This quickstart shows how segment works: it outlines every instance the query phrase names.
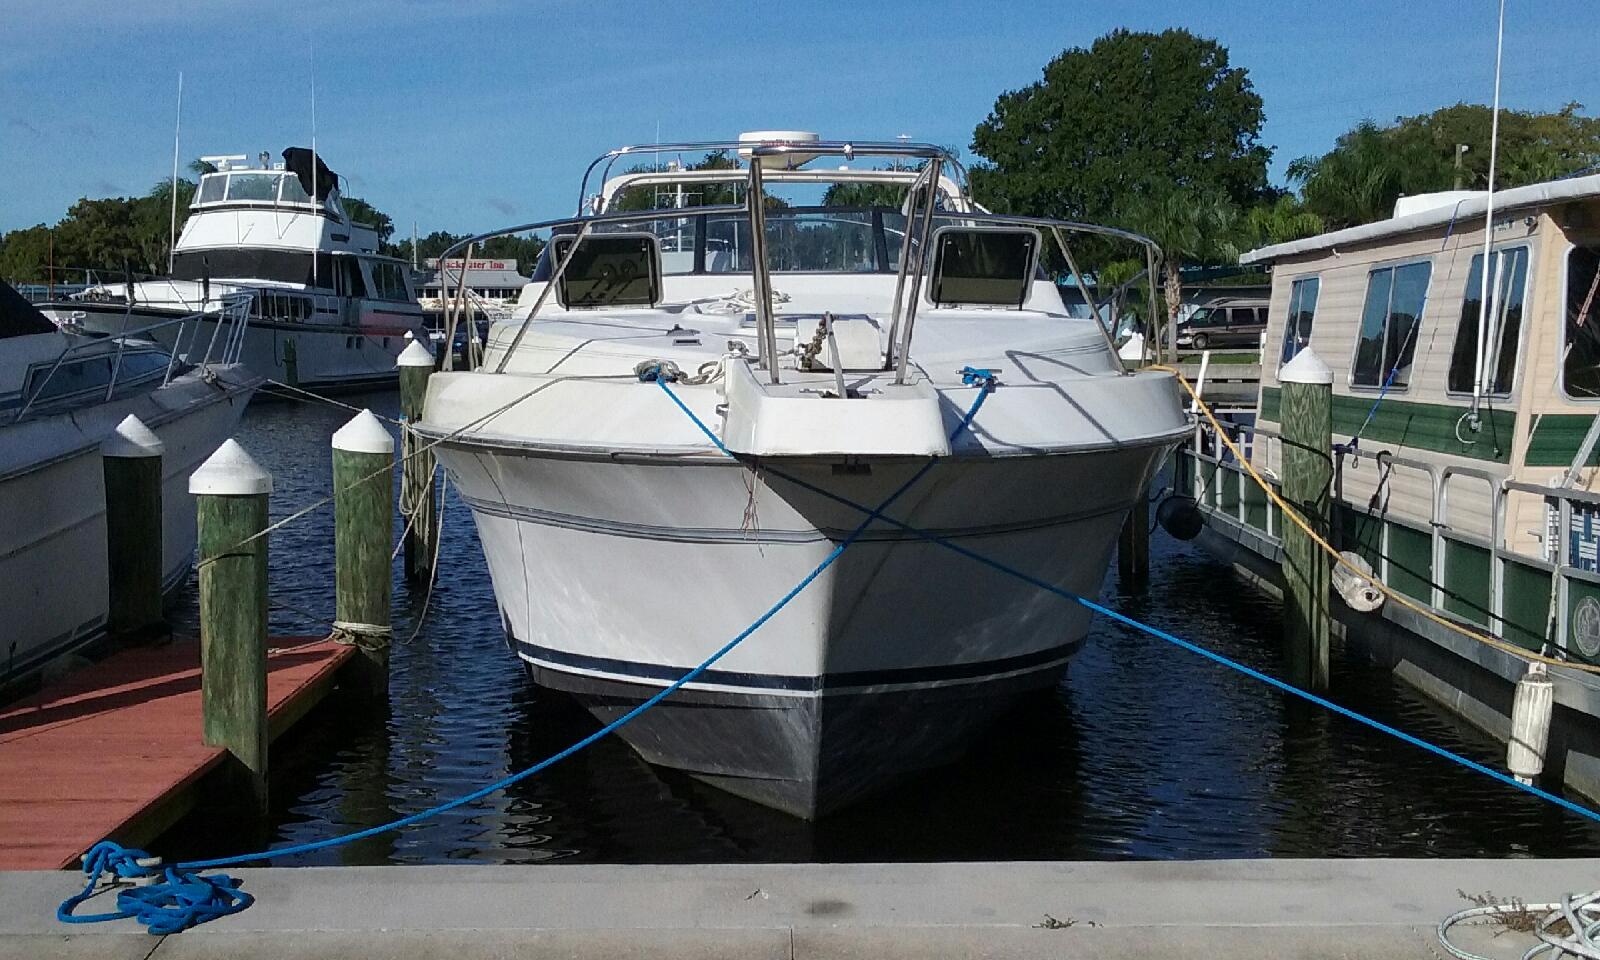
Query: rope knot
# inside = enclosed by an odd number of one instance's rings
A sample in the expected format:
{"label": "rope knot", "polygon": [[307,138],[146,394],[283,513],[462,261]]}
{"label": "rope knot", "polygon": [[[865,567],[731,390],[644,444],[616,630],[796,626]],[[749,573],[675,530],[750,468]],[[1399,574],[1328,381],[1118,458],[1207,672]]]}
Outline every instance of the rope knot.
{"label": "rope knot", "polygon": [[971,366],[965,366],[959,371],[964,385],[978,385],[986,392],[992,392],[998,384],[998,372],[988,368],[975,368]]}
{"label": "rope knot", "polygon": [[669,360],[645,360],[636,365],[634,371],[640,382],[675,382],[683,377],[681,369],[673,362]]}

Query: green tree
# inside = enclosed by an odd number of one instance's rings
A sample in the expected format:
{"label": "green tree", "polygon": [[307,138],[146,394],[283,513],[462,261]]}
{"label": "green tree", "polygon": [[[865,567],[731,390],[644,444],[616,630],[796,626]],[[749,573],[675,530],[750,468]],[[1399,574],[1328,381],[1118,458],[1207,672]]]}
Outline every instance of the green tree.
{"label": "green tree", "polygon": [[[1297,158],[1288,168],[1289,180],[1298,186],[1306,206],[1334,228],[1386,219],[1398,197],[1454,188],[1487,189],[1493,111],[1484,105],[1459,103],[1424,114],[1398,118],[1386,127],[1367,119],[1341,136],[1326,155]],[[1600,164],[1600,119],[1582,115],[1583,105],[1571,102],[1558,111],[1551,113],[1501,110],[1495,189],[1503,189],[1556,178]],[[1458,144],[1467,146],[1457,170]]]}
{"label": "green tree", "polygon": [[1186,262],[1195,263],[1231,262],[1237,260],[1238,248],[1235,240],[1240,226],[1240,211],[1227,197],[1194,189],[1176,188],[1159,195],[1148,193],[1127,208],[1125,221],[1129,227],[1153,240],[1162,250],[1161,279],[1168,323],[1176,323],[1182,295],[1181,271]]}
{"label": "green tree", "polygon": [[1124,224],[1130,209],[1149,207],[1149,199],[1205,193],[1243,207],[1264,195],[1270,150],[1259,142],[1264,107],[1243,68],[1231,66],[1226,47],[1178,28],[1155,34],[1116,30],[1096,40],[1089,48],[1068,49],[1045,66],[1042,79],[1022,89],[1001,94],[988,117],[975,128],[971,147],[982,159],[970,173],[976,198],[994,210],[1070,219]]}
{"label": "green tree", "polygon": [[[674,190],[670,196],[661,188],[654,186],[629,187],[614,197],[609,209],[615,211],[649,210],[671,208],[677,201],[677,194]],[[721,182],[684,187],[683,200],[684,206],[702,206],[735,204],[741,202],[743,191],[738,182]],[[699,160],[690,163],[682,169],[690,170],[737,169],[739,165],[737,159],[725,150],[711,151]],[[666,168],[656,164],[640,164],[626,169],[625,174],[655,172]]]}
{"label": "green tree", "polygon": [[53,259],[51,229],[42,223],[32,227],[15,230],[0,236],[0,278],[13,283],[44,282],[49,279],[47,266]]}
{"label": "green tree", "polygon": [[883,206],[899,209],[903,203],[907,190],[904,186],[893,184],[859,183],[837,183],[830,186],[824,195],[822,202],[823,206],[860,207]]}
{"label": "green tree", "polygon": [[1324,229],[1324,222],[1321,216],[1312,211],[1298,198],[1291,194],[1285,193],[1269,201],[1262,201],[1247,210],[1243,224],[1245,239],[1252,247],[1286,242],[1321,233]]}
{"label": "green tree", "polygon": [[339,200],[352,222],[369,226],[377,231],[380,245],[387,244],[394,231],[393,219],[360,197],[343,196]]}

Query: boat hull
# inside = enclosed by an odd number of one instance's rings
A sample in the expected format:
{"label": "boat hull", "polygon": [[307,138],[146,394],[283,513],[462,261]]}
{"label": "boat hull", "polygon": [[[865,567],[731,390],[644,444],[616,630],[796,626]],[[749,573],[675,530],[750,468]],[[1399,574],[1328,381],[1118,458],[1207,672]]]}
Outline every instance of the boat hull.
{"label": "boat hull", "polygon": [[195,372],[149,393],[0,429],[0,440],[28,459],[0,470],[0,582],[6,583],[7,623],[0,635],[0,688],[27,678],[59,657],[89,645],[104,635],[109,605],[104,474],[98,446],[122,418],[134,413],[155,431],[164,444],[162,491],[162,584],[170,590],[182,583],[190,569],[196,538],[194,501],[188,490],[188,476],[234,431],[255,384],[237,367],[212,384]]}
{"label": "boat hull", "polygon": [[[767,460],[755,471],[725,458],[588,458],[452,442],[437,449],[474,514],[509,637],[541,685],[574,693],[600,720],[611,721],[668,685],[746,628],[834,553],[864,515],[806,486],[876,508],[928,462],[916,458]],[[818,817],[892,783],[899,775],[956,759],[1018,695],[1055,684],[1088,629],[1088,610],[940,546],[878,522],[846,549],[805,589],[708,671],[619,731],[642,756],[800,817]],[[1047,455],[961,457],[940,461],[897,499],[885,513],[1079,595],[1096,595],[1121,523],[1167,446],[1151,445]]]}
{"label": "boat hull", "polygon": [[[406,327],[376,328],[307,323],[287,323],[252,318],[243,334],[240,360],[251,372],[278,382],[320,393],[339,392],[394,385],[399,380],[395,360],[408,343]],[[72,302],[42,304],[39,309],[58,323],[73,323],[92,333],[115,336],[123,331],[189,315],[179,312],[136,307],[130,316],[121,305]],[[188,324],[170,326],[153,331],[151,335],[164,348],[199,363],[214,338],[219,347],[231,328],[225,321],[219,335],[215,317],[207,316]]]}

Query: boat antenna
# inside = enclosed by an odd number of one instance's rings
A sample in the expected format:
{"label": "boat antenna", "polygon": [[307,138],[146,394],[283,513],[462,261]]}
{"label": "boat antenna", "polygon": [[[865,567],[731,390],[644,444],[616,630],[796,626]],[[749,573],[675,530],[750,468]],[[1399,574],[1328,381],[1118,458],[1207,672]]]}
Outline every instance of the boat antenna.
{"label": "boat antenna", "polygon": [[176,227],[178,199],[178,183],[180,148],[183,83],[183,73],[179,70],[177,82],[177,116],[175,128],[171,186],[171,205],[169,227],[169,250],[167,272],[169,276],[173,271],[175,259]]}
{"label": "boat antenna", "polygon": [[[310,58],[310,112],[312,161],[311,165],[312,193],[311,199],[314,206],[320,203],[318,184],[318,169],[320,161],[317,149],[316,126],[316,86],[315,63],[315,34],[313,33],[309,42]],[[319,256],[313,251],[312,260],[312,279],[314,288],[319,286],[318,269]]]}
{"label": "boat antenna", "polygon": [[[1493,231],[1494,197],[1497,157],[1505,12],[1506,0],[1500,0],[1499,5],[1491,128],[1491,138],[1486,201],[1485,228],[1480,286],[1480,301],[1478,323],[1478,348],[1473,400],[1470,412],[1469,426],[1475,433],[1479,428],[1479,409],[1485,390],[1485,372],[1488,350],[1492,342],[1489,335],[1488,322],[1491,317],[1489,302]],[[1499,286],[1498,269],[1496,275],[1494,289],[1498,298]]]}

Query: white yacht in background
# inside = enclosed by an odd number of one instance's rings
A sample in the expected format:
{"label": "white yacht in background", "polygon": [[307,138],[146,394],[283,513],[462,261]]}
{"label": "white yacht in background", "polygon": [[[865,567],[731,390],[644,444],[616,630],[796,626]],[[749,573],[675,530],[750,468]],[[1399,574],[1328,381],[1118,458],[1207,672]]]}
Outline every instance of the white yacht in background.
{"label": "white yacht in background", "polygon": [[[1189,430],[1171,375],[1125,371],[1097,318],[1073,318],[1038,265],[1043,244],[1088,233],[1151,253],[1149,241],[1114,229],[988,214],[969,200],[958,163],[944,149],[919,144],[822,142],[810,133],[758,133],[737,141],[622,148],[595,164],[647,153],[738,152],[740,168],[625,173],[607,181],[585,216],[533,225],[555,232],[513,319],[493,324],[483,367],[432,376],[421,426],[475,518],[509,639],[541,685],[572,692],[601,719],[612,720],[682,676],[749,625],[844,543],[866,514],[919,474],[885,514],[1080,594],[1097,595],[1121,522],[1164,456]],[[819,817],[912,771],[954,759],[1021,693],[1054,686],[1088,630],[1089,611],[880,520],[756,633],[688,685],[619,731],[642,756],[800,817]],[[617,195],[632,188],[692,188],[722,181],[752,199],[776,183],[816,197],[831,183],[892,185],[905,196],[901,206],[839,207],[760,203],[612,213]],[[699,424],[656,383],[640,381],[657,370],[683,375],[669,387]],[[991,373],[998,381],[969,426],[961,426]],[[893,169],[838,167],[875,158]]]}
{"label": "white yacht in background", "polygon": [[[188,475],[231,435],[260,379],[235,361],[249,306],[241,297],[220,304],[223,334],[212,346],[196,348],[195,364],[180,363],[150,340],[168,331],[131,328],[128,338],[100,337],[61,331],[8,285],[0,282],[0,583],[4,584],[5,629],[0,629],[0,688],[34,673],[54,659],[103,636],[109,607],[104,478],[99,446],[129,414],[138,416],[164,444],[162,583],[170,591],[187,577],[195,545],[195,506],[188,490]],[[166,321],[171,327],[194,328],[201,320],[196,316]]]}
{"label": "white yacht in background", "polygon": [[243,362],[259,375],[321,393],[389,384],[396,380],[395,360],[410,336],[427,336],[406,262],[379,254],[376,230],[352,221],[340,202],[339,177],[307,149],[289,147],[275,166],[264,151],[257,166],[242,165],[243,157],[211,157],[217,171],[203,174],[175,250],[171,277],[94,286],[68,300],[41,304],[41,310],[62,326],[107,335],[198,312],[208,315],[206,321],[185,331],[193,341],[177,342],[175,325],[160,328],[161,345],[182,355],[201,351],[216,333],[221,300],[236,293],[252,292],[252,314],[242,347]]}

